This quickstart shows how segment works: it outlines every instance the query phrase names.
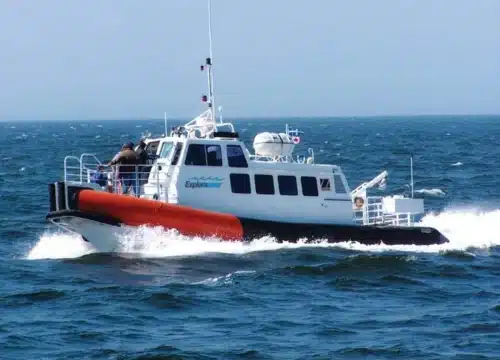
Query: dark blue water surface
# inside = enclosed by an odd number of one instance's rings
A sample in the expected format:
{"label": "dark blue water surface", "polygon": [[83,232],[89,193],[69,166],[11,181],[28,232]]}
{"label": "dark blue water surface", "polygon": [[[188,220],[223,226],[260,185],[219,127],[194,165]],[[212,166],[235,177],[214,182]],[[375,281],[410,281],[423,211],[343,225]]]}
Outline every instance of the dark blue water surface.
{"label": "dark blue water surface", "polygon": [[142,131],[163,132],[163,121],[142,121],[0,122],[0,359],[289,359],[500,359],[500,351],[500,149],[500,117],[447,117],[235,120],[235,124],[249,146],[257,131],[283,131],[286,123],[305,132],[296,152],[305,156],[308,146],[315,149],[316,161],[341,165],[352,188],[385,170],[389,170],[388,193],[409,191],[409,152],[414,152],[416,196],[425,198],[428,214],[421,221],[444,232],[452,242],[438,246],[364,246],[357,243],[304,245],[278,244],[269,238],[258,239],[247,245],[218,242],[212,239],[189,238],[159,229],[140,229],[123,238],[123,252],[115,254],[95,254],[75,235],[62,233],[45,222],[48,205],[47,184],[62,178],[64,156],[94,151],[104,161],[112,157],[124,141],[137,141]]}

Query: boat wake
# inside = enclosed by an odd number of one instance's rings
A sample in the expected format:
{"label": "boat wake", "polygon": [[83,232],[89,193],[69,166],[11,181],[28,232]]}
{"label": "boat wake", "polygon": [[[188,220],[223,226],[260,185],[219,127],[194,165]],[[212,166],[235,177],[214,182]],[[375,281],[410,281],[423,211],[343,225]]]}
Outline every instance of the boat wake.
{"label": "boat wake", "polygon": [[[187,237],[173,230],[166,231],[161,228],[143,227],[129,230],[121,239],[121,247],[120,252],[147,258],[154,258],[203,255],[209,253],[242,254],[261,251],[270,251],[308,247],[339,248],[368,252],[381,252],[394,251],[436,253],[451,251],[466,251],[474,249],[485,249],[496,246],[500,246],[500,234],[497,230],[500,219],[500,209],[489,211],[484,211],[473,209],[454,209],[438,214],[427,214],[418,225],[433,227],[440,231],[451,241],[447,244],[423,246],[413,245],[366,245],[356,242],[328,243],[322,240],[312,244],[303,242],[292,243],[286,242],[278,243],[273,237],[264,237],[256,239],[249,243],[221,241],[217,238]],[[43,234],[25,256],[26,259],[46,259],[75,258],[95,252],[91,245],[83,241],[79,236],[52,230]]]}

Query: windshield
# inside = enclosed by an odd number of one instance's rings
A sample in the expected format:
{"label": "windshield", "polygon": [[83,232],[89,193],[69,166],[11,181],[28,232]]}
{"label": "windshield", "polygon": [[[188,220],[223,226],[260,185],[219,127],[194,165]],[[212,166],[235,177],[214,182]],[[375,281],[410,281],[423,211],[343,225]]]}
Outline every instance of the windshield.
{"label": "windshield", "polygon": [[173,143],[171,142],[166,142],[162,144],[162,146],[160,154],[160,158],[168,158],[169,155],[173,147]]}

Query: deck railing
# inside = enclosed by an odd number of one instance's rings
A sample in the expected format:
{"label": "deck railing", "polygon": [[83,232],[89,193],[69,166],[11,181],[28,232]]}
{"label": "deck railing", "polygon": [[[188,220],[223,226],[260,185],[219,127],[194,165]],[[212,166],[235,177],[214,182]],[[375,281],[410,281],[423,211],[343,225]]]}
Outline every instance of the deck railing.
{"label": "deck railing", "polygon": [[89,184],[93,187],[112,193],[116,193],[125,194],[147,198],[156,199],[160,198],[160,191],[165,185],[165,179],[159,179],[159,172],[160,166],[157,164],[113,165],[109,166],[102,163],[94,154],[84,154],[78,158],[74,156],[67,156],[64,160],[64,181],[68,183]]}
{"label": "deck railing", "polygon": [[368,225],[411,226],[413,222],[411,213],[388,213],[385,209],[383,203],[383,198],[380,196],[375,196],[371,197],[367,197],[364,205],[360,208],[354,210],[354,222],[359,225]]}

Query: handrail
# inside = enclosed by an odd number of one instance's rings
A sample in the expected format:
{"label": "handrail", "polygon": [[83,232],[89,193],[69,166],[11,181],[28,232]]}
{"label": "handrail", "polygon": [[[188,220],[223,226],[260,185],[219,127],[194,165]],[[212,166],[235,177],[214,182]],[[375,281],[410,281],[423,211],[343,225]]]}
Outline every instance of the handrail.
{"label": "handrail", "polygon": [[[84,169],[87,170],[87,174],[90,169],[86,166],[88,165],[95,166],[100,165],[102,164],[100,160],[92,153],[82,153],[80,157],[80,176],[82,180],[80,181],[83,181],[83,173]],[[84,158],[89,157],[94,159],[95,161],[94,163],[84,162]]]}
{"label": "handrail", "polygon": [[315,162],[315,156],[313,148],[308,148],[308,153],[310,156],[312,160],[313,165]]}
{"label": "handrail", "polygon": [[[72,156],[66,156],[64,159],[64,181],[67,182],[68,180],[68,174],[67,169],[70,168],[76,168],[80,169],[81,165],[80,159],[78,157]],[[74,160],[76,160],[78,163],[78,167],[68,167],[68,165],[67,164],[69,159]],[[80,175],[80,183],[82,182],[81,173]]]}
{"label": "handrail", "polygon": [[361,208],[353,210],[353,221],[358,224],[363,225],[384,225],[405,226],[409,226],[413,225],[412,217],[411,213],[391,213],[386,211],[383,204],[383,196],[372,196],[366,198],[366,202]]}
{"label": "handrail", "polygon": [[[311,159],[312,157],[312,163],[307,163],[307,156],[303,156],[297,155],[296,160],[293,156],[287,155],[289,156],[280,156],[282,155],[275,156],[271,156],[252,154],[248,155],[250,160],[255,161],[261,161],[277,163],[289,163],[306,164],[311,165],[315,164],[314,155],[313,151],[310,147],[307,154],[312,154]],[[339,167],[335,165],[330,165],[333,169],[338,171]]]}
{"label": "handrail", "polygon": [[[170,165],[162,163],[132,164],[128,165],[124,164],[109,165],[101,163],[96,157],[91,154],[85,154],[97,162],[95,164],[82,162],[85,157],[78,158],[73,156],[65,158],[65,181],[76,178],[80,184],[86,183],[95,186],[99,186],[106,191],[116,193],[128,193],[132,190],[135,196],[150,197],[160,199],[161,195],[160,191],[161,187],[165,185],[158,175],[162,173],[168,174]],[[71,166],[68,164],[71,160],[77,162],[79,166]],[[161,171],[158,165],[164,167]],[[150,191],[153,187],[157,191]],[[122,186],[126,186],[125,190]]]}

